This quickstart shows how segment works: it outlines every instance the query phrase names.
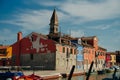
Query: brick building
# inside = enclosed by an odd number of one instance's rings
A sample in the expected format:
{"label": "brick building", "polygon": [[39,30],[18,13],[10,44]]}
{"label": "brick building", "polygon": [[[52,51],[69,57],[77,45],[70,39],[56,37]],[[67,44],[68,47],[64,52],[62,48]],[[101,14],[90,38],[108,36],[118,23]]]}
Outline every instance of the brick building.
{"label": "brick building", "polygon": [[90,37],[81,37],[82,44],[83,48],[84,60],[84,70],[86,70],[86,72],[89,68],[92,61],[94,61],[93,71],[94,70],[100,70],[104,68],[105,66],[105,59],[106,49],[102,48],[103,47],[98,46],[98,40],[96,36],[92,36]]}
{"label": "brick building", "polygon": [[18,34],[18,41],[12,45],[11,45],[13,49],[12,50],[12,55],[13,53],[12,60],[12,65],[15,66],[36,66],[41,69],[55,69],[55,55],[56,49],[55,42],[53,40],[47,39],[49,38],[45,35],[40,34],[33,32],[27,36],[23,38],[22,39],[22,34],[20,31]]}

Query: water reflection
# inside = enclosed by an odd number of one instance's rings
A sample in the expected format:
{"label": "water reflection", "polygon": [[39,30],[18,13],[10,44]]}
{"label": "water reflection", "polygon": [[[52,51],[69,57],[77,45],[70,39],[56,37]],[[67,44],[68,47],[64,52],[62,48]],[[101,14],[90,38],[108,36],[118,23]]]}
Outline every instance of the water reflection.
{"label": "water reflection", "polygon": [[[106,78],[111,78],[112,80],[113,73],[110,73],[102,75],[92,74],[89,79],[90,80],[102,80]],[[70,80],[86,80],[86,76],[84,75],[80,76],[71,77],[73,78]],[[120,72],[117,72],[116,75],[118,77],[120,77]],[[60,79],[56,79],[59,80],[68,80],[64,78]]]}

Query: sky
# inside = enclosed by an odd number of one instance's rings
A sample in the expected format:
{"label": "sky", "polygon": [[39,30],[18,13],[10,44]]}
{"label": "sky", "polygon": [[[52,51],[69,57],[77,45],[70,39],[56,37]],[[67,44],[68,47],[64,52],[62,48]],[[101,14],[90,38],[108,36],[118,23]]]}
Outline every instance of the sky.
{"label": "sky", "polygon": [[106,49],[107,49],[108,53],[109,51],[113,51],[120,50],[120,0],[0,0],[0,44],[6,45],[10,45],[16,42],[17,40],[17,34],[20,30],[23,34],[23,38],[24,37],[32,32],[35,32],[44,34],[48,34],[49,32],[49,27],[50,19],[52,15],[54,9],[56,9],[57,14],[59,22],[59,29],[62,33],[69,34],[74,37],[91,36],[97,36],[98,40],[99,47],[100,46]]}

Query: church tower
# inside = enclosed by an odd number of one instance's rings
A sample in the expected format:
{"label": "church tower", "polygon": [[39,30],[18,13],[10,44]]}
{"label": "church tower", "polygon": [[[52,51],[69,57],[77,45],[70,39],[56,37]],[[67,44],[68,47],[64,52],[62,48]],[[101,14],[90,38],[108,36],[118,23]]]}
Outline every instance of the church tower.
{"label": "church tower", "polygon": [[52,15],[52,16],[50,20],[50,25],[49,23],[50,27],[50,31],[49,34],[58,34],[58,19],[55,8]]}

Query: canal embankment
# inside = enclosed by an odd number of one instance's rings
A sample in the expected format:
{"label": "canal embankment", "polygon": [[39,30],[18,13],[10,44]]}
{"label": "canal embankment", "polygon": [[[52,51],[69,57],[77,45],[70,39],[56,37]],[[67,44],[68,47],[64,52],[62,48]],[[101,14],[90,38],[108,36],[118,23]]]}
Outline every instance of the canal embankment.
{"label": "canal embankment", "polygon": [[[44,70],[43,71],[39,70],[35,71],[29,70],[25,71],[22,72],[26,75],[30,75],[34,73],[34,74],[39,76],[43,78],[43,80],[50,80],[52,79],[63,78],[61,77],[65,78],[69,76],[70,72],[71,71],[66,70],[62,71],[64,70],[46,70],[48,71]],[[78,76],[83,75],[86,73],[84,71],[76,70],[74,71],[72,76]]]}

